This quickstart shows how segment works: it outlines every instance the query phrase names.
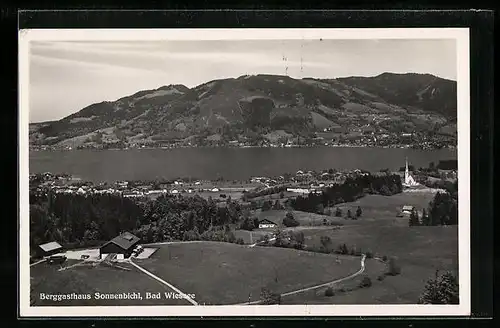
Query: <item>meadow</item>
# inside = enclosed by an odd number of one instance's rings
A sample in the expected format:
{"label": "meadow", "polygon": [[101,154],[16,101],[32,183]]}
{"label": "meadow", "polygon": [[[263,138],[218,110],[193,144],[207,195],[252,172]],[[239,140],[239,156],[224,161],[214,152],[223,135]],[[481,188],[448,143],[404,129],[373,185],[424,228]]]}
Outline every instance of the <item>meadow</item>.
{"label": "meadow", "polygon": [[163,279],[170,282],[186,293],[196,294],[197,301],[203,304],[235,304],[259,300],[262,287],[277,293],[283,293],[310,286],[338,279],[356,272],[360,267],[360,257],[346,256],[341,257],[341,265],[335,262],[336,256],[332,254],[323,254],[282,248],[268,247],[251,247],[226,243],[208,242],[165,245],[161,248],[151,258],[135,262],[144,268]]}
{"label": "meadow", "polygon": [[[89,263],[81,264],[82,261],[68,260],[62,265],[65,267],[80,264],[59,272],[60,265],[50,265],[46,263],[41,263],[30,267],[30,286],[32,306],[89,306],[151,305],[190,305],[186,300],[178,299],[145,300],[145,293],[171,292],[172,290],[141,272],[128,263],[122,263],[118,265],[131,271],[111,267],[101,263],[95,267]],[[123,293],[134,292],[139,293],[143,296],[143,300],[114,300],[98,299],[94,298],[94,293]],[[90,300],[65,300],[59,301],[41,300],[40,293],[51,294],[67,294],[71,293],[92,295]]]}

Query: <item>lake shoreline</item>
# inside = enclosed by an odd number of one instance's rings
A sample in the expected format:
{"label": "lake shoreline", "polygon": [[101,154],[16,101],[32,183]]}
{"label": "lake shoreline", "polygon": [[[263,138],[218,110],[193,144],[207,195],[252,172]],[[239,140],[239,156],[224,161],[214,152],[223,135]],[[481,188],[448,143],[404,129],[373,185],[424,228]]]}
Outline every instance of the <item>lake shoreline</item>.
{"label": "lake shoreline", "polygon": [[90,181],[107,181],[173,179],[184,177],[191,177],[204,180],[245,180],[250,177],[269,176],[277,176],[287,173],[295,173],[300,170],[309,171],[328,169],[346,170],[359,169],[371,172],[384,170],[396,171],[403,166],[407,157],[410,165],[417,167],[426,167],[432,162],[457,158],[457,151],[450,149],[428,151],[404,148],[332,147],[275,148],[260,147],[262,148],[187,148],[165,149],[131,149],[119,151],[105,150],[41,151],[30,152],[29,161],[29,173],[53,172],[58,173],[66,173]]}

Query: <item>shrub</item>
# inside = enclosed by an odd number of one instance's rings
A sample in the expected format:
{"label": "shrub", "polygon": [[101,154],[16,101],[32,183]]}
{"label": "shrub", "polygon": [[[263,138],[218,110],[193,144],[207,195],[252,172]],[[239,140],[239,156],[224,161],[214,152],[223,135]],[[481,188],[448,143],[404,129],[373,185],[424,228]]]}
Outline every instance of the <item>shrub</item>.
{"label": "shrub", "polygon": [[436,271],[435,278],[427,281],[424,292],[422,294],[419,298],[418,303],[421,304],[459,304],[459,289],[458,280],[456,276],[450,272],[446,272],[438,277],[438,271]]}
{"label": "shrub", "polygon": [[370,278],[366,276],[362,279],[362,280],[359,285],[360,288],[371,287],[372,283]]}
{"label": "shrub", "polygon": [[377,278],[378,281],[383,281],[385,279],[385,275],[379,275]]}
{"label": "shrub", "polygon": [[271,201],[264,201],[261,208],[262,211],[266,211],[271,210],[272,206],[272,205]]}
{"label": "shrub", "polygon": [[365,253],[367,259],[369,259],[373,258],[373,253],[371,251],[367,251],[366,254]]}
{"label": "shrub", "polygon": [[346,244],[345,243],[338,246],[338,253],[340,254],[344,254],[344,255],[349,253],[349,251]]}
{"label": "shrub", "polygon": [[244,241],[241,237],[237,239],[236,242],[238,244],[243,245],[244,243]]}
{"label": "shrub", "polygon": [[334,296],[334,292],[332,287],[328,287],[325,291],[324,295],[328,297],[330,297]]}
{"label": "shrub", "polygon": [[279,200],[276,200],[272,208],[274,210],[278,210],[282,209],[281,202],[280,204]]}
{"label": "shrub", "polygon": [[391,257],[389,260],[389,266],[387,274],[393,276],[397,275],[401,273],[401,267],[398,265],[396,257]]}
{"label": "shrub", "polygon": [[261,304],[269,305],[270,304],[280,304],[281,302],[281,295],[279,294],[277,294],[271,291],[266,288],[262,288],[261,290],[260,299]]}
{"label": "shrub", "polygon": [[294,218],[293,213],[289,212],[288,212],[283,220],[283,225],[285,225],[287,227],[294,227],[299,225],[299,222]]}
{"label": "shrub", "polygon": [[328,236],[321,236],[320,239],[321,244],[321,248],[324,252],[328,252],[331,246],[332,242],[330,237]]}
{"label": "shrub", "polygon": [[335,211],[335,216],[338,217],[342,217],[342,213],[341,209],[337,207]]}
{"label": "shrub", "polygon": [[382,257],[382,261],[387,262],[388,259],[386,255],[385,255]]}
{"label": "shrub", "polygon": [[362,214],[362,210],[360,206],[359,205],[356,211],[356,217],[360,217]]}

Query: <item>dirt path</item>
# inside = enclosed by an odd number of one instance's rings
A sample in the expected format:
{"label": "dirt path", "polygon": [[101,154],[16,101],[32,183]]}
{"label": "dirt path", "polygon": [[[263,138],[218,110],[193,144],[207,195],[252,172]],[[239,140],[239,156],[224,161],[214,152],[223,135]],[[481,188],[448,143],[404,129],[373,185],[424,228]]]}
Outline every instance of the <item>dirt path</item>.
{"label": "dirt path", "polygon": [[194,241],[178,241],[160,242],[153,243],[141,244],[141,245],[146,247],[153,246],[157,246],[175,244],[181,244],[192,243],[196,243],[207,242],[203,240],[196,240]]}
{"label": "dirt path", "polygon": [[167,282],[135,263],[131,260],[127,261],[135,267],[144,273],[156,280],[165,285],[176,292],[189,302],[194,305],[198,305],[198,303],[187,295],[174,286]]}
{"label": "dirt path", "polygon": [[[265,243],[267,242],[266,241],[261,241],[247,246],[251,248],[252,248],[260,244]],[[267,241],[268,242],[271,242],[277,240],[275,239],[277,238],[272,238]]]}
{"label": "dirt path", "polygon": [[36,262],[30,264],[30,267],[46,261],[46,259],[41,259],[43,260],[40,260]]}
{"label": "dirt path", "polygon": [[[366,255],[363,254],[361,261],[361,268],[357,272],[345,277],[336,280],[321,284],[312,286],[289,292],[281,294],[281,297],[297,294],[316,289],[324,287],[342,282],[353,278],[363,273],[365,269],[365,263]],[[257,301],[249,302],[237,304],[238,305],[249,305],[258,304],[262,301],[259,300]]]}

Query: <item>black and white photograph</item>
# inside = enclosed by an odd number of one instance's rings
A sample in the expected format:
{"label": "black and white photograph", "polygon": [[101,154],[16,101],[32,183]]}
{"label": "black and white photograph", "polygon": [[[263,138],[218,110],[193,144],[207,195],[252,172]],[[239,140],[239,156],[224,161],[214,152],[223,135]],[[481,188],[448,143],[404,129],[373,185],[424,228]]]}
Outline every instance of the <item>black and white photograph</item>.
{"label": "black and white photograph", "polygon": [[96,30],[20,30],[19,64],[20,68],[20,298],[21,314],[41,316],[150,316],[389,315],[466,315],[470,311],[469,234],[469,96],[468,29],[413,28],[409,29],[346,29]]}

